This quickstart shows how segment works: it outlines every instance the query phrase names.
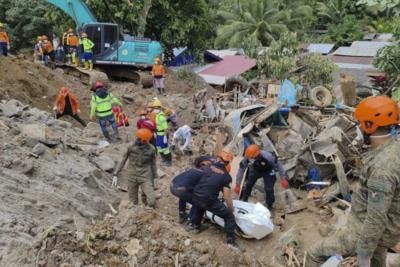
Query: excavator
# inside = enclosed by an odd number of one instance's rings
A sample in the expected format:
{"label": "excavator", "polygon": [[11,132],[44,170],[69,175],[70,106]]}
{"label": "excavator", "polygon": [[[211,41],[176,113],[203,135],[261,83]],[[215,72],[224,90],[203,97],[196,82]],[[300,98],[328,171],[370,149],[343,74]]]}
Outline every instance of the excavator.
{"label": "excavator", "polygon": [[80,73],[80,79],[89,76],[88,83],[92,83],[97,80],[105,81],[108,77],[128,80],[136,83],[145,80],[146,72],[140,71],[150,68],[156,57],[160,57],[163,51],[160,43],[146,38],[140,38],[127,35],[121,33],[119,25],[114,23],[108,23],[98,22],[86,4],[81,0],[47,0],[47,2],[61,9],[73,19],[76,24],[76,32],[86,32],[88,36],[95,44],[93,51],[94,64],[98,70],[90,72],[81,69],[77,69]]}

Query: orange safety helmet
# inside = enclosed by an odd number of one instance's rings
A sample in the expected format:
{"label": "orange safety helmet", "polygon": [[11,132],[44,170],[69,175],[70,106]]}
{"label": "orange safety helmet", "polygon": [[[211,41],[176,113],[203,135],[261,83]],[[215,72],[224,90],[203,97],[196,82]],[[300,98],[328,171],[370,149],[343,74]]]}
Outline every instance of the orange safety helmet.
{"label": "orange safety helmet", "polygon": [[145,128],[141,128],[136,131],[136,137],[141,141],[146,143],[150,141],[153,137],[153,134],[149,129]]}
{"label": "orange safety helmet", "polygon": [[373,96],[365,99],[359,103],[355,110],[354,115],[355,119],[359,121],[360,129],[366,134],[372,134],[380,127],[394,125],[399,123],[399,109],[396,102],[390,98],[386,96]]}
{"label": "orange safety helmet", "polygon": [[261,152],[261,150],[259,146],[255,144],[252,144],[246,148],[245,153],[245,157],[252,159],[253,159],[259,156]]}
{"label": "orange safety helmet", "polygon": [[224,161],[225,162],[231,162],[233,159],[233,154],[231,152],[224,150],[222,150],[218,155],[218,157]]}
{"label": "orange safety helmet", "polygon": [[62,95],[65,95],[69,93],[69,89],[66,87],[61,87],[60,92]]}
{"label": "orange safety helmet", "polygon": [[67,32],[69,33],[73,33],[75,31],[71,28],[69,28]]}
{"label": "orange safety helmet", "polygon": [[37,39],[38,41],[42,41],[42,36],[38,36]]}

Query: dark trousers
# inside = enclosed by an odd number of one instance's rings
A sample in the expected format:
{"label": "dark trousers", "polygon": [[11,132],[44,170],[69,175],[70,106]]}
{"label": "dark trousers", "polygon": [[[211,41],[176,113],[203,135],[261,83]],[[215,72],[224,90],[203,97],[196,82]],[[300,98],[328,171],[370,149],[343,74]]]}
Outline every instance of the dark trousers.
{"label": "dark trousers", "polygon": [[4,42],[0,42],[0,53],[4,56],[8,56],[8,44]]}
{"label": "dark trousers", "polygon": [[65,115],[69,115],[70,116],[80,123],[83,127],[87,127],[85,126],[87,125],[85,121],[78,116],[78,114],[70,114],[62,113],[64,114],[58,113],[56,115],[56,119],[58,119]]}
{"label": "dark trousers", "polygon": [[259,178],[263,178],[264,182],[265,198],[265,202],[268,208],[271,209],[273,204],[275,201],[274,191],[274,187],[276,180],[276,176],[274,171],[273,170],[269,171],[263,173],[255,170],[251,167],[250,166],[249,171],[243,191],[241,198],[241,200],[245,201],[247,202],[253,188],[255,184]]}
{"label": "dark trousers", "polygon": [[234,216],[233,212],[226,207],[224,203],[217,199],[215,201],[211,202],[204,201],[200,199],[193,198],[193,203],[196,208],[192,221],[194,225],[200,225],[205,211],[209,211],[224,220],[226,235],[228,240],[234,240],[234,230],[236,225]]}
{"label": "dark trousers", "polygon": [[[192,192],[190,192],[184,187],[180,187],[174,186],[171,182],[170,189],[171,193],[177,197],[179,198],[178,205],[179,214],[180,213],[185,213],[186,211],[186,204],[188,203],[192,204]],[[191,219],[192,219],[196,211],[196,207],[192,205],[191,209],[188,216],[190,220]]]}

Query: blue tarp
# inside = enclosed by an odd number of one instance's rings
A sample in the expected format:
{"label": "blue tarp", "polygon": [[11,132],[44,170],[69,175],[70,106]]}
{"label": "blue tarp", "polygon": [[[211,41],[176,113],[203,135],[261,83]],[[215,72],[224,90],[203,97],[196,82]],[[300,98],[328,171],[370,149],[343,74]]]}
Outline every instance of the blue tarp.
{"label": "blue tarp", "polygon": [[174,55],[174,59],[167,63],[167,66],[170,67],[175,67],[187,65],[195,63],[195,61],[194,57],[186,47],[183,48],[174,48],[173,51]]}
{"label": "blue tarp", "polygon": [[278,95],[278,103],[282,105],[290,107],[296,105],[296,99],[297,93],[301,92],[302,88],[302,86],[301,85],[297,85],[297,89],[296,87],[292,82],[288,80],[284,80],[280,87]]}

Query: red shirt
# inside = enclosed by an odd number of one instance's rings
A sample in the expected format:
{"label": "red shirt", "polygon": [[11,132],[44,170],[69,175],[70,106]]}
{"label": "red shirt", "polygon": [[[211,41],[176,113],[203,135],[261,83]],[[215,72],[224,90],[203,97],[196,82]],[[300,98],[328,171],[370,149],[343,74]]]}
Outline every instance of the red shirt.
{"label": "red shirt", "polygon": [[148,129],[152,132],[154,132],[156,128],[156,126],[154,122],[149,119],[139,119],[137,122],[137,129],[141,129],[144,128]]}

